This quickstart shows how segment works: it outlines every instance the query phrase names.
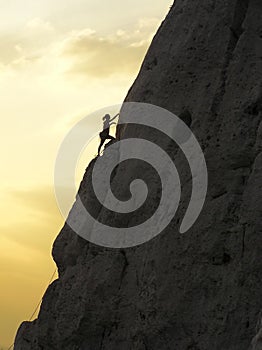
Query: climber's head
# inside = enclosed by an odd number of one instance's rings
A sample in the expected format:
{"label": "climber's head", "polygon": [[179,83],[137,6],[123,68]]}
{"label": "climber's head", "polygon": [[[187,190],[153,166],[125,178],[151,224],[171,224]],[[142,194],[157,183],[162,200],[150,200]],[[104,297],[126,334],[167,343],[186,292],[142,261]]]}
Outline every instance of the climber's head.
{"label": "climber's head", "polygon": [[109,121],[110,119],[110,115],[108,114],[106,114],[103,118],[104,121]]}

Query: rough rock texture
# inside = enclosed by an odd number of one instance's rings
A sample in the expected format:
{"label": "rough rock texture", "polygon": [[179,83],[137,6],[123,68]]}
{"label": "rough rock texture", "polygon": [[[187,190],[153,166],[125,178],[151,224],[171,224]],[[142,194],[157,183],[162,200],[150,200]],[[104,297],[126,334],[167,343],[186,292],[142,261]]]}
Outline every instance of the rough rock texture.
{"label": "rough rock texture", "polygon": [[[183,166],[184,159],[172,148],[175,160],[183,181],[184,194],[176,217],[162,234],[148,243],[135,248],[118,250],[102,248],[88,243],[74,234],[66,224],[54,244],[53,255],[59,269],[59,279],[48,288],[43,301],[38,319],[31,323],[23,323],[18,332],[15,344],[15,350],[39,349],[92,350],[190,350],[258,350],[262,349],[261,332],[257,326],[262,308],[261,288],[262,282],[262,262],[261,255],[262,239],[261,218],[262,198],[261,194],[262,142],[262,0],[176,0],[154,39],[138,76],[127,97],[127,101],[140,101],[155,104],[178,114],[185,110],[190,112],[192,119],[191,128],[199,141],[205,153],[209,175],[209,187],[206,204],[196,224],[184,235],[179,234],[177,228],[190,194],[188,169]],[[113,222],[120,219],[113,217],[95,200],[91,184],[92,161],[87,170],[79,191],[87,206],[91,208],[95,217]],[[138,133],[138,129],[118,128],[118,139]],[[121,168],[116,174],[113,181],[116,187],[123,179],[125,169]],[[137,165],[128,170],[129,177],[136,170]]]}

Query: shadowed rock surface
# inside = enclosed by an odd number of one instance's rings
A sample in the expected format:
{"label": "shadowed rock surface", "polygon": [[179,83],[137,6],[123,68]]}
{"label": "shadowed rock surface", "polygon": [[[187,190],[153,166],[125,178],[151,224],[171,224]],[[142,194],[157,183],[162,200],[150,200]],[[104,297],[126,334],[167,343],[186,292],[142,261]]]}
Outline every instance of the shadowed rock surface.
{"label": "shadowed rock surface", "polygon": [[[261,213],[262,209],[261,183],[262,155],[262,0],[204,0],[200,1],[176,0],[169,13],[155,37],[136,80],[125,100],[151,103],[165,108],[178,115],[182,115],[190,125],[205,154],[209,176],[209,188],[204,209],[195,225],[184,235],[178,234],[178,227],[190,197],[191,190],[189,169],[185,165],[185,160],[173,144],[168,151],[174,158],[182,180],[183,195],[177,215],[162,234],[146,244],[134,248],[115,250],[95,246],[80,238],[65,224],[54,244],[53,255],[59,270],[59,278],[47,289],[37,321],[23,323],[18,331],[14,350],[65,350],[233,350],[262,350],[261,332],[258,322],[261,317],[262,303],[261,293],[262,269],[261,249],[262,245]],[[80,196],[86,205],[99,220],[118,224],[119,218],[112,215],[97,202],[92,189],[91,176],[94,159],[87,169],[79,190]],[[114,190],[119,194],[141,165],[133,164],[118,169],[113,179]],[[150,137],[150,131],[136,128],[118,127],[117,138],[121,139],[132,135]],[[157,191],[152,195],[151,204],[144,208],[148,212],[157,204],[158,196]],[[131,218],[134,222],[141,220],[139,216]],[[117,142],[113,157],[118,155]]]}

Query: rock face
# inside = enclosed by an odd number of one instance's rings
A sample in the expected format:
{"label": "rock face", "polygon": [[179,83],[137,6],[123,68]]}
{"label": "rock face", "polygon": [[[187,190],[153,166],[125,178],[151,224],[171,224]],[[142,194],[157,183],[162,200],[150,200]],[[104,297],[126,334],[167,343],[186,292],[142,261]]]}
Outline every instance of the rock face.
{"label": "rock face", "polygon": [[[23,323],[18,331],[14,350],[40,349],[69,350],[169,350],[235,350],[262,350],[261,333],[256,324],[261,317],[262,303],[261,293],[262,269],[261,249],[262,245],[261,211],[262,205],[261,187],[262,151],[262,0],[204,0],[200,1],[176,0],[169,13],[155,37],[136,80],[128,94],[126,101],[148,102],[165,108],[176,114],[189,113],[192,119],[191,127],[205,154],[209,176],[209,188],[204,209],[195,225],[184,236],[177,232],[178,223],[188,202],[190,189],[187,189],[188,170],[183,168],[184,159],[174,152],[185,190],[177,216],[162,234],[144,245],[128,249],[107,249],[88,243],[73,232],[66,224],[55,241],[53,255],[59,270],[59,278],[48,289],[44,297],[38,319],[31,323]],[[93,160],[85,174],[79,190],[80,196],[92,210],[94,216],[105,220],[109,215],[96,200],[92,191],[91,177]],[[122,139],[139,131],[135,128],[131,130],[118,127],[117,138]],[[115,187],[123,178],[123,169],[114,178]],[[132,175],[137,166],[127,171]]]}

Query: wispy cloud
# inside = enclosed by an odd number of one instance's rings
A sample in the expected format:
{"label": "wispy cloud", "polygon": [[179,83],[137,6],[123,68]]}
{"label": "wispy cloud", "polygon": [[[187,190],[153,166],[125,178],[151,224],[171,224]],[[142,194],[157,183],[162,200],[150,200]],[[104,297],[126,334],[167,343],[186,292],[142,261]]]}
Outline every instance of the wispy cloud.
{"label": "wispy cloud", "polygon": [[39,59],[45,56],[50,45],[55,41],[56,35],[54,27],[48,22],[37,17],[26,22],[19,32],[2,32],[0,35],[0,66],[6,70],[20,70],[35,63]]}
{"label": "wispy cloud", "polygon": [[54,31],[54,27],[52,26],[50,22],[44,20],[38,17],[35,17],[27,22],[25,26],[27,27],[25,28],[33,29],[34,31],[43,32],[50,32]]}
{"label": "wispy cloud", "polygon": [[138,70],[154,33],[159,24],[159,19],[155,18],[147,18],[141,19],[134,25],[133,29],[127,32],[120,28],[106,35],[102,35],[93,29],[89,28],[65,33],[61,36],[52,24],[39,18],[34,18],[26,23],[21,33],[9,34],[2,35],[0,42],[0,69],[19,71],[28,69],[32,70],[36,66],[40,71],[52,73],[52,69],[67,76],[78,75],[85,77],[106,78],[113,75],[126,75],[135,74]]}
{"label": "wispy cloud", "polygon": [[154,19],[141,19],[134,29],[128,33],[120,29],[113,34],[102,36],[92,29],[85,29],[81,31],[72,32],[64,41],[62,51],[62,56],[66,59],[71,61],[71,65],[67,73],[80,74],[94,77],[106,77],[115,74],[131,74],[137,71],[147,50],[153,34],[160,20]]}

